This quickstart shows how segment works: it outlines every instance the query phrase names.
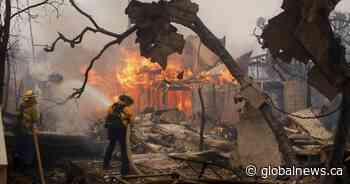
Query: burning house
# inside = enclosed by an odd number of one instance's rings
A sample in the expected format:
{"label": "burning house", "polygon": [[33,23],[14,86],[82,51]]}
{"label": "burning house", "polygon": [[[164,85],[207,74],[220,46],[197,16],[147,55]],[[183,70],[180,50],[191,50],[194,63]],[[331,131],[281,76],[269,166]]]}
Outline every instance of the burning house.
{"label": "burning house", "polygon": [[[224,65],[220,64],[219,60],[209,49],[204,46],[198,47],[200,43],[198,38],[189,35],[183,55],[173,55],[168,58],[168,63],[165,71],[157,64],[141,56],[139,52],[132,42],[132,37],[125,44],[118,48],[118,61],[107,67],[114,72],[106,72],[102,69],[94,69],[90,71],[89,76],[88,84],[97,89],[110,101],[115,101],[120,94],[126,93],[132,96],[135,100],[134,112],[140,113],[147,109],[161,110],[168,109],[177,109],[184,112],[188,119],[195,118],[201,111],[199,103],[198,88],[203,88],[203,92],[205,107],[209,113],[216,116],[213,121],[220,120],[228,122],[236,122],[238,119],[238,109],[233,101],[235,95],[237,91],[237,84]],[[81,64],[80,69],[82,75],[88,66]]]}

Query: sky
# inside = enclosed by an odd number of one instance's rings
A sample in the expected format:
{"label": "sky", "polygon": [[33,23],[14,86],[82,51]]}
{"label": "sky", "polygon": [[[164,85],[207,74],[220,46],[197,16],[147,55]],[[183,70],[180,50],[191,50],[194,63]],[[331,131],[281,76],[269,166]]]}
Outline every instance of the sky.
{"label": "sky", "polygon": [[[256,41],[255,37],[252,35],[254,27],[258,18],[261,17],[270,18],[276,15],[281,11],[280,7],[283,0],[220,0],[216,1],[208,0],[193,0],[198,3],[200,8],[199,15],[214,34],[219,37],[226,36],[227,40],[227,49],[235,58],[247,51],[252,50],[259,50],[259,46]],[[34,37],[34,42],[40,44],[47,44],[54,40],[58,31],[64,33],[70,37],[80,32],[89,22],[72,8],[68,6],[62,9],[62,14],[58,20],[54,15],[47,18],[36,20],[33,25]],[[102,26],[116,32],[121,32],[126,29],[127,23],[127,17],[124,13],[124,10],[127,5],[127,0],[77,0],[79,6],[90,13],[97,21]],[[109,39],[104,36],[98,35],[89,35],[84,41],[82,46],[94,52],[99,50]],[[350,12],[350,1],[343,0],[337,7],[337,10]],[[180,31],[187,35],[192,33],[185,29]]]}

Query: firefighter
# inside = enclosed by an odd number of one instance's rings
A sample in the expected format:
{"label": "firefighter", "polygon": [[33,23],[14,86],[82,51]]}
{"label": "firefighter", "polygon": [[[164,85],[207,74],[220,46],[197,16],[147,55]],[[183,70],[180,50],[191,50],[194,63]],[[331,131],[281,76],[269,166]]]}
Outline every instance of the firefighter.
{"label": "firefighter", "polygon": [[16,144],[14,157],[14,161],[15,169],[21,172],[26,175],[31,175],[33,178],[33,184],[36,180],[36,174],[35,147],[33,137],[32,135],[34,131],[37,131],[37,125],[39,121],[40,117],[37,103],[36,96],[32,90],[27,90],[22,98],[22,101],[19,109],[18,118],[19,116],[14,132],[16,136]]}
{"label": "firefighter", "polygon": [[129,160],[127,152],[127,125],[133,121],[133,114],[130,107],[134,102],[132,98],[126,95],[121,95],[118,100],[118,102],[114,103],[108,110],[108,114],[106,118],[105,127],[107,128],[108,132],[109,145],[108,146],[105,153],[103,166],[104,170],[111,169],[110,162],[113,153],[117,140],[120,146],[121,156],[121,172],[120,172],[122,176],[128,175],[129,171]]}

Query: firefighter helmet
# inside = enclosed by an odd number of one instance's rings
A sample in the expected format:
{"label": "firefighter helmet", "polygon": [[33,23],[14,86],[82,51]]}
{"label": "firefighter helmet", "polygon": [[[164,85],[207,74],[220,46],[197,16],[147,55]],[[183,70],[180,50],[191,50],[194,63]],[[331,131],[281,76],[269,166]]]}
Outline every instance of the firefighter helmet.
{"label": "firefighter helmet", "polygon": [[132,99],[133,98],[127,95],[121,95],[120,97],[119,95],[119,100],[127,105],[132,105],[134,102],[134,100]]}
{"label": "firefighter helmet", "polygon": [[35,99],[36,95],[32,90],[28,90],[24,93],[23,98],[23,100],[26,101],[30,99]]}

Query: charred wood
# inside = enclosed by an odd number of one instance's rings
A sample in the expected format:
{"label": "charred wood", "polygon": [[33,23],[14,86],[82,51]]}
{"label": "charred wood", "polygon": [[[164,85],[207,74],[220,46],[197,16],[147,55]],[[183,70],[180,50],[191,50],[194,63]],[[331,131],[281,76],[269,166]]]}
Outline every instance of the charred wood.
{"label": "charred wood", "polygon": [[198,87],[198,92],[200,100],[201,108],[201,122],[200,131],[200,135],[199,150],[202,151],[204,150],[204,132],[206,121],[206,116],[205,118],[206,114],[205,107],[203,99],[202,91],[201,86],[199,89]]}
{"label": "charred wood", "polygon": [[[343,163],[345,152],[345,150],[349,134],[350,123],[350,85],[348,84],[344,87],[343,91],[342,108],[341,115],[338,122],[338,125],[334,140],[334,147],[331,154],[327,164],[328,169],[335,168],[339,168],[343,167],[344,161]],[[336,182],[336,176],[329,176],[322,178],[322,184],[331,184]]]}

